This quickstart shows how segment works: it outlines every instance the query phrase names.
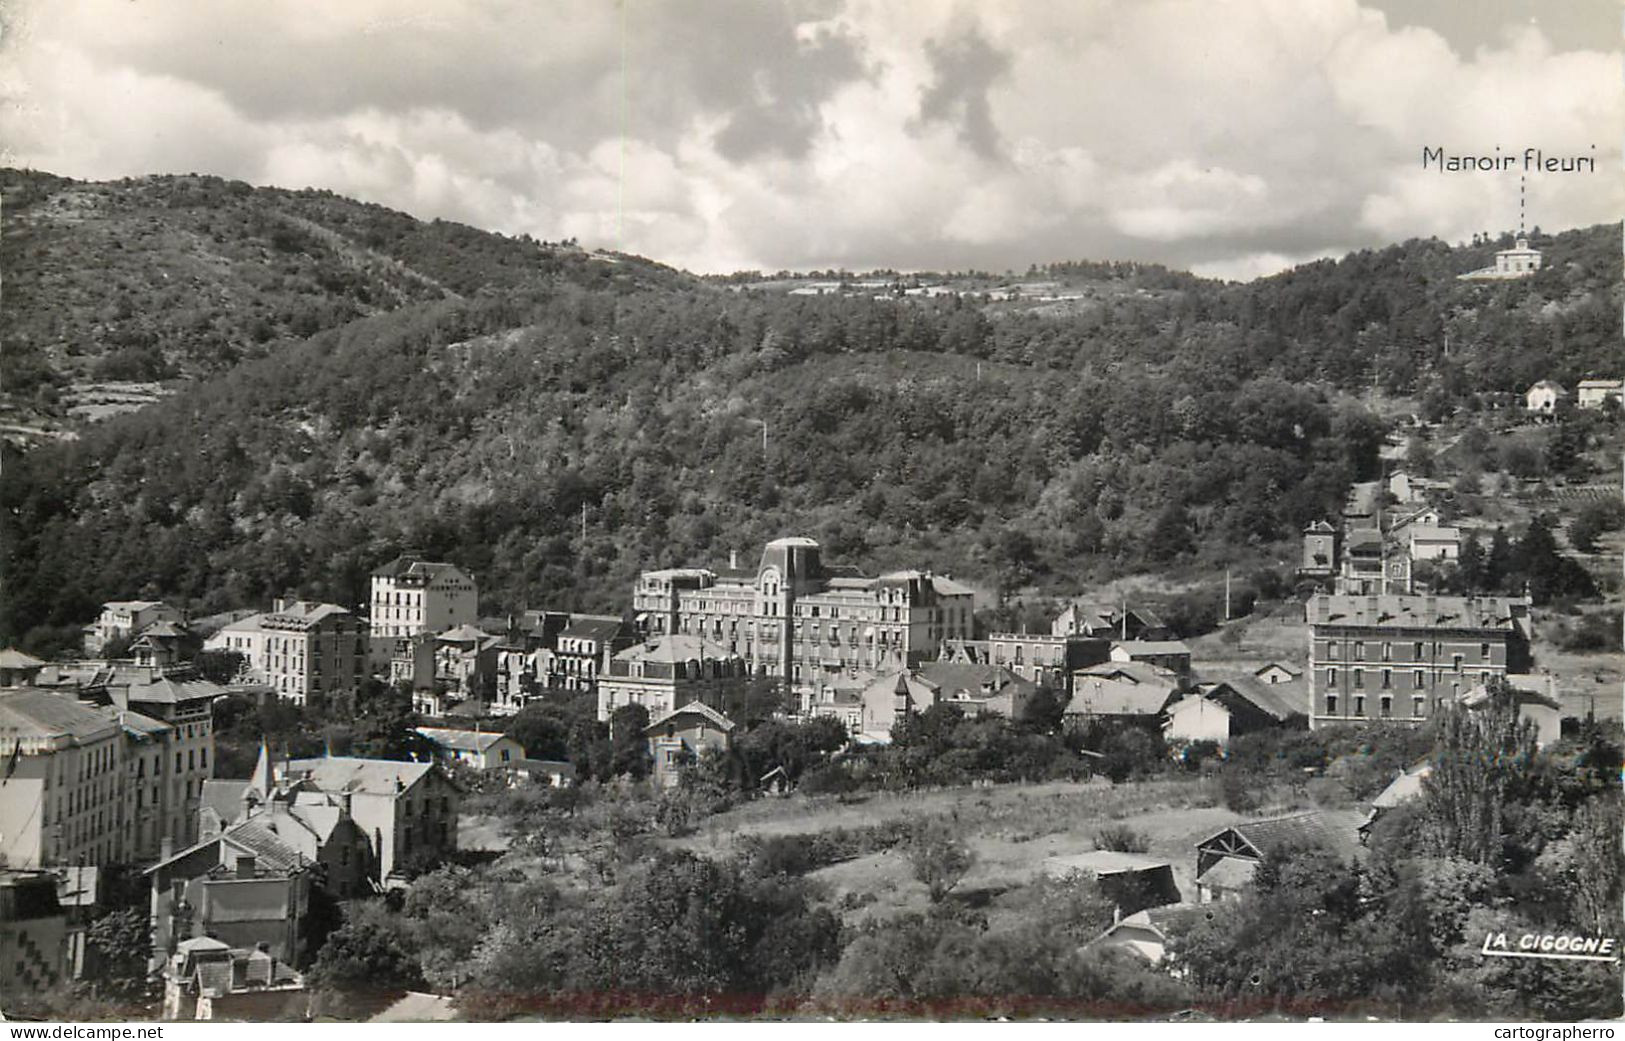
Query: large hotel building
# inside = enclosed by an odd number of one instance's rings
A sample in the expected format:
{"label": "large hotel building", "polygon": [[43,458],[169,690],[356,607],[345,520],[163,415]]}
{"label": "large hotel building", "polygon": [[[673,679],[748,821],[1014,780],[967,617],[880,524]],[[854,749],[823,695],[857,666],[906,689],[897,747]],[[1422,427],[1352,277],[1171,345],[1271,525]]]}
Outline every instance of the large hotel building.
{"label": "large hotel building", "polygon": [[867,578],[845,568],[824,566],[816,541],[794,536],[769,542],[755,571],[688,568],[642,572],[634,589],[634,607],[640,627],[649,635],[684,634],[715,644],[715,654],[741,656],[754,675],[781,678],[793,688],[809,687],[821,680],[854,672],[904,668],[936,657],[943,640],[970,638],[973,628],[973,591],[945,577],[911,569]]}
{"label": "large hotel building", "polygon": [[1310,633],[1308,718],[1311,726],[1374,721],[1422,722],[1437,712],[1442,702],[1455,700],[1479,684],[1529,670],[1529,599],[1522,597],[1463,597],[1400,595],[1318,595],[1308,601],[1306,608]]}

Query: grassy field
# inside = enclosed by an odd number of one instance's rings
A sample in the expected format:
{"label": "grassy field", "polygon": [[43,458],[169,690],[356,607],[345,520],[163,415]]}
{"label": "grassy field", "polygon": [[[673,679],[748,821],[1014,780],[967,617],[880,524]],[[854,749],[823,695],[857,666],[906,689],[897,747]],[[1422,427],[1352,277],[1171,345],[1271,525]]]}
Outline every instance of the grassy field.
{"label": "grassy field", "polygon": [[[956,898],[997,911],[997,897],[1029,884],[1041,874],[1047,857],[1092,851],[1096,831],[1109,824],[1125,824],[1149,839],[1149,855],[1170,860],[1182,895],[1194,900],[1194,844],[1243,816],[1220,806],[1213,785],[1193,778],[1124,783],[1115,786],[1103,781],[958,788],[906,793],[876,793],[846,804],[829,797],[765,798],[703,822],[695,834],[666,842],[710,856],[726,856],[738,850],[743,835],[811,834],[836,828],[859,829],[900,820],[918,824],[933,819],[948,820],[976,854],[976,864],[960,885]],[[910,866],[901,851],[891,850],[858,857],[817,871],[812,876],[828,886],[828,898],[850,923],[927,908],[926,888],[913,878]]]}

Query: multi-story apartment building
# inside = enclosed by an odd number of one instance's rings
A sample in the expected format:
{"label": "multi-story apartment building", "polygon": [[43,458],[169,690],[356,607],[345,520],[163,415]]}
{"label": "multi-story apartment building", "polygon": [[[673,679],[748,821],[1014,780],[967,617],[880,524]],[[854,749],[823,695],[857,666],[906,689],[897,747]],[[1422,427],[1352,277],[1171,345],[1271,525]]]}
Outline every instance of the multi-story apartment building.
{"label": "multi-story apartment building", "polygon": [[474,579],[451,563],[425,561],[407,554],[374,571],[371,576],[370,631],[374,640],[390,640],[425,633],[439,633],[459,625],[476,623],[477,619],[478,588]]}
{"label": "multi-story apartment building", "polygon": [[635,638],[632,629],[619,616],[578,614],[572,616],[569,624],[558,634],[555,647],[542,656],[546,684],[549,688],[575,691],[593,691],[610,656],[630,646]]}
{"label": "multi-story apartment building", "polygon": [[823,679],[863,671],[900,670],[937,656],[943,640],[972,637],[973,591],[945,577],[918,571],[898,571],[867,578],[844,568],[825,568],[817,541],[800,536],[770,541],[754,573],[732,569],[720,572],[689,568],[643,572],[634,589],[634,609],[647,633],[702,636],[721,652],[741,657],[755,675],[777,678],[800,691]]}
{"label": "multi-story apartment building", "polygon": [[123,862],[126,856],[120,828],[125,797],[123,781],[123,731],[115,717],[66,696],[40,690],[24,688],[0,693],[0,857],[8,868],[36,868],[78,864],[105,865]]}
{"label": "multi-story apartment building", "polygon": [[342,799],[348,816],[371,843],[371,868],[375,882],[386,884],[402,881],[403,860],[410,858],[433,858],[456,850],[460,792],[435,764],[414,763],[347,757],[282,761],[274,765],[275,781],[281,789],[303,786]]}
{"label": "multi-story apartment building", "polygon": [[121,827],[124,846],[131,860],[140,863],[156,860],[162,853],[167,839],[171,845],[187,833],[187,822],[182,819],[184,805],[169,805],[171,791],[165,768],[172,763],[176,733],[171,724],[131,711],[121,711],[115,715],[124,732],[123,792],[125,811]]}
{"label": "multi-story apartment building", "polygon": [[[223,687],[185,670],[165,670],[123,665],[95,678],[81,689],[79,696],[121,714],[126,723],[150,729],[154,722],[166,725],[170,730],[151,745],[130,744],[131,755],[152,757],[149,767],[137,758],[136,778],[149,786],[147,798],[157,799],[157,809],[149,816],[160,842],[168,838],[178,848],[198,841],[198,811],[205,781],[213,777],[214,755],[212,704],[227,693]],[[133,720],[138,714],[145,722]]]}
{"label": "multi-story apartment building", "polygon": [[1393,595],[1320,595],[1313,597],[1306,606],[1310,635],[1307,715],[1311,726],[1384,720],[1420,723],[1435,714],[1443,702],[1456,700],[1473,687],[1497,677],[1527,672],[1529,665],[1529,599],[1521,597],[1461,597]]}
{"label": "multi-story apartment building", "polygon": [[141,600],[137,601],[118,601],[105,603],[97,621],[84,628],[84,649],[88,655],[99,655],[108,643],[115,639],[132,637],[154,622],[165,621],[179,624],[184,621],[181,612],[161,602]]}
{"label": "multi-story apartment building", "polygon": [[276,599],[270,612],[254,615],[229,624],[205,642],[206,649],[231,651],[243,655],[246,663],[244,678],[271,686],[279,696],[297,704],[322,704],[330,694],[353,693],[366,678],[369,656],[367,623],[343,608],[332,604]]}
{"label": "multi-story apartment building", "polygon": [[982,664],[1006,667],[1015,675],[1034,684],[1070,694],[1072,672],[1106,660],[1111,643],[1105,638],[1077,635],[1054,635],[1046,633],[995,632],[980,640],[945,640],[939,660],[964,664]]}
{"label": "multi-story apartment building", "polygon": [[598,680],[598,719],[607,721],[616,709],[629,704],[643,705],[654,719],[692,702],[701,702],[716,710],[723,710],[725,697],[732,691],[743,689],[751,678],[743,658],[723,652],[720,646],[692,636],[666,635],[618,652],[609,662],[608,670]]}

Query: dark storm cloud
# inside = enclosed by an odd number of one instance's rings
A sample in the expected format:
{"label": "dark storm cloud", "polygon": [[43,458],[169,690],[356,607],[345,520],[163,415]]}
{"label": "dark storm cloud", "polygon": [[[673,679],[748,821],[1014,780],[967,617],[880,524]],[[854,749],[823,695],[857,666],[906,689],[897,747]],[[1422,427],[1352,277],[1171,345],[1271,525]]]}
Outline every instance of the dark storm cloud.
{"label": "dark storm cloud", "polygon": [[1010,72],[1011,57],[993,46],[973,23],[947,39],[925,41],[925,52],[933,73],[933,81],[922,91],[917,119],[918,124],[940,123],[953,127],[963,142],[983,158],[996,159],[1000,152],[1000,135],[993,119],[988,93],[994,84]]}

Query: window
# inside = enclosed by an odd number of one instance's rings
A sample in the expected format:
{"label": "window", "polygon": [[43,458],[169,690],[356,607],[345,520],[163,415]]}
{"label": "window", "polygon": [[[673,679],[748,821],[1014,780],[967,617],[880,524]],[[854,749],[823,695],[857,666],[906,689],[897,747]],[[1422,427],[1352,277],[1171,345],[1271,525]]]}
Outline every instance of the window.
{"label": "window", "polygon": [[1453,671],[1459,673],[1462,671],[1463,657],[1459,654],[1455,654],[1453,657]]}
{"label": "window", "polygon": [[1326,683],[1328,688],[1335,688],[1337,684],[1338,674],[1337,669],[1333,668],[1327,670],[1327,674]]}
{"label": "window", "polygon": [[1418,661],[1422,660],[1424,653],[1424,645],[1421,641],[1414,644],[1414,658]]}
{"label": "window", "polygon": [[1336,641],[1328,640],[1326,644],[1326,657],[1329,659],[1336,659],[1338,656],[1338,646]]}
{"label": "window", "polygon": [[1413,717],[1419,718],[1423,717],[1425,709],[1425,698],[1421,696],[1417,696],[1412,698],[1413,704],[1412,713]]}
{"label": "window", "polygon": [[1365,716],[1365,699],[1363,695],[1356,695],[1353,699],[1353,714],[1356,716]]}
{"label": "window", "polygon": [[1383,689],[1392,689],[1392,670],[1388,669],[1382,669],[1381,684]]}
{"label": "window", "polygon": [[1392,660],[1391,644],[1385,641],[1382,645],[1382,660],[1386,662]]}
{"label": "window", "polygon": [[1337,712],[1337,694],[1326,694],[1326,715],[1335,715]]}
{"label": "window", "polygon": [[1425,686],[1425,674],[1423,670],[1416,670],[1413,674],[1413,685],[1414,689],[1423,689]]}
{"label": "window", "polygon": [[1363,641],[1355,641],[1353,648],[1353,660],[1364,661],[1364,646]]}
{"label": "window", "polygon": [[1363,669],[1355,669],[1353,672],[1353,686],[1357,689],[1363,688],[1364,684],[1363,679]]}
{"label": "window", "polygon": [[1480,652],[1481,661],[1488,661],[1491,656],[1491,645],[1488,643],[1481,643]]}

